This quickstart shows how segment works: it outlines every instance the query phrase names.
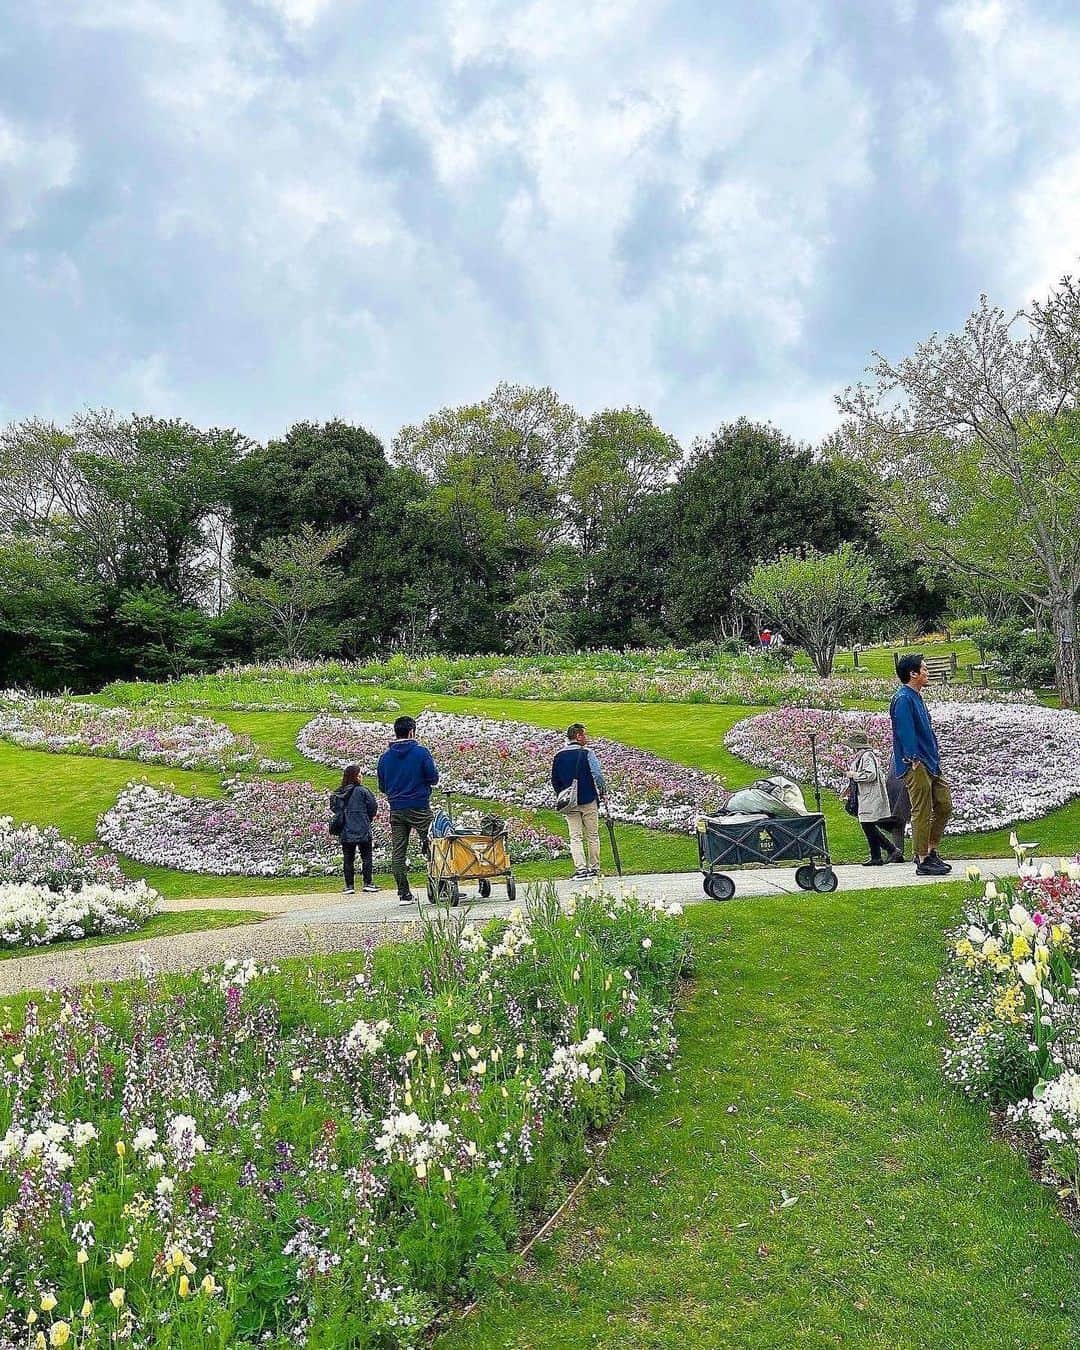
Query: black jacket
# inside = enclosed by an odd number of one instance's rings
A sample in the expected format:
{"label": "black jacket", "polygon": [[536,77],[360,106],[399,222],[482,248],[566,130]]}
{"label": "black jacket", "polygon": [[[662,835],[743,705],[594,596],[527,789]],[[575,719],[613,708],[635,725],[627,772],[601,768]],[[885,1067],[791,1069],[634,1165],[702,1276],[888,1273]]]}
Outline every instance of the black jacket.
{"label": "black jacket", "polygon": [[342,843],[365,843],[372,838],[371,823],[377,813],[377,801],[372,792],[361,783],[334,791],[330,801],[332,813],[336,815],[344,809],[345,822],[340,838]]}

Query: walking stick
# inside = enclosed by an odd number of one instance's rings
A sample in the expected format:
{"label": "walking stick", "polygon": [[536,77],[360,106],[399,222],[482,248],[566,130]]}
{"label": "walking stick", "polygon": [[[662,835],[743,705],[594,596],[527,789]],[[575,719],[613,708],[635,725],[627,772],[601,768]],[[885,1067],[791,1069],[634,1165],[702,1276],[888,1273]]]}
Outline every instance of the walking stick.
{"label": "walking stick", "polygon": [[818,768],[818,763],[816,751],[816,735],[811,733],[809,737],[812,755],[813,779],[816,805],[818,814],[822,813]]}
{"label": "walking stick", "polygon": [[606,795],[601,798],[603,804],[605,817],[612,853],[618,876],[621,878],[623,874],[620,856],[616,840],[614,825]]}

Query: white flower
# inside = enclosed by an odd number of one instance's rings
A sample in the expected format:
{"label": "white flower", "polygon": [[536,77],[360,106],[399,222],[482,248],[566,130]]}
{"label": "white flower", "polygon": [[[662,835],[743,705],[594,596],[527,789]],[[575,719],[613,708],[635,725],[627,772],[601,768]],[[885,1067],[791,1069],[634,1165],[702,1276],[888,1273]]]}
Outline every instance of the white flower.
{"label": "white flower", "polygon": [[132,1151],[137,1154],[151,1150],[157,1142],[158,1134],[156,1129],[143,1126],[135,1133],[132,1143]]}

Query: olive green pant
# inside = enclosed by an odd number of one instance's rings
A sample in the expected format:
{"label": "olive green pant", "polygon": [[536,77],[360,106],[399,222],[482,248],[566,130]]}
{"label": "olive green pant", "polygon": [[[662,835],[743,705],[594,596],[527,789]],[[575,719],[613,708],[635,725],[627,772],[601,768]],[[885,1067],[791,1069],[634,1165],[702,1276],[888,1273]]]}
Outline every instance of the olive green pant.
{"label": "olive green pant", "polygon": [[952,815],[952,799],[948,784],[941,775],[932,775],[924,764],[916,762],[903,777],[910,798],[913,851],[916,859],[922,860],[940,844],[946,824]]}

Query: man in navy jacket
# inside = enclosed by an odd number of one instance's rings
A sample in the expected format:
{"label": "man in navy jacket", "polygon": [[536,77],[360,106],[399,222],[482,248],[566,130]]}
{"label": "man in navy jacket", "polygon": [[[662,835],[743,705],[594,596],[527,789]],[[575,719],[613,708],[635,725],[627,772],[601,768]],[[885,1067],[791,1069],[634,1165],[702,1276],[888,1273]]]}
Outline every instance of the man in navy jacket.
{"label": "man in navy jacket", "polygon": [[894,772],[903,779],[910,798],[914,856],[918,875],[943,876],[952,869],[939,855],[938,848],[952,811],[951,792],[941,773],[940,749],[921,690],[928,683],[929,675],[921,654],[902,656],[896,664],[900,686],[889,703],[893,742]]}
{"label": "man in navy jacket", "polygon": [[605,784],[599,762],[594,752],[587,748],[587,734],[583,724],[574,723],[567,729],[565,745],[554,755],[551,773],[552,786],[557,798],[576,781],[577,785],[577,805],[564,810],[567,819],[571,852],[575,867],[574,880],[599,875],[599,801],[605,793]]}
{"label": "man in navy jacket", "polygon": [[431,788],[439,782],[439,773],[429,750],[415,739],[416,721],[404,715],[394,721],[395,739],[379,759],[377,770],[378,785],[389,801],[392,844],[391,869],[397,885],[399,901],[402,905],[412,905],[416,900],[410,890],[406,865],[407,850],[411,831],[416,830],[425,857],[429,853],[428,832],[433,816],[430,807]]}

